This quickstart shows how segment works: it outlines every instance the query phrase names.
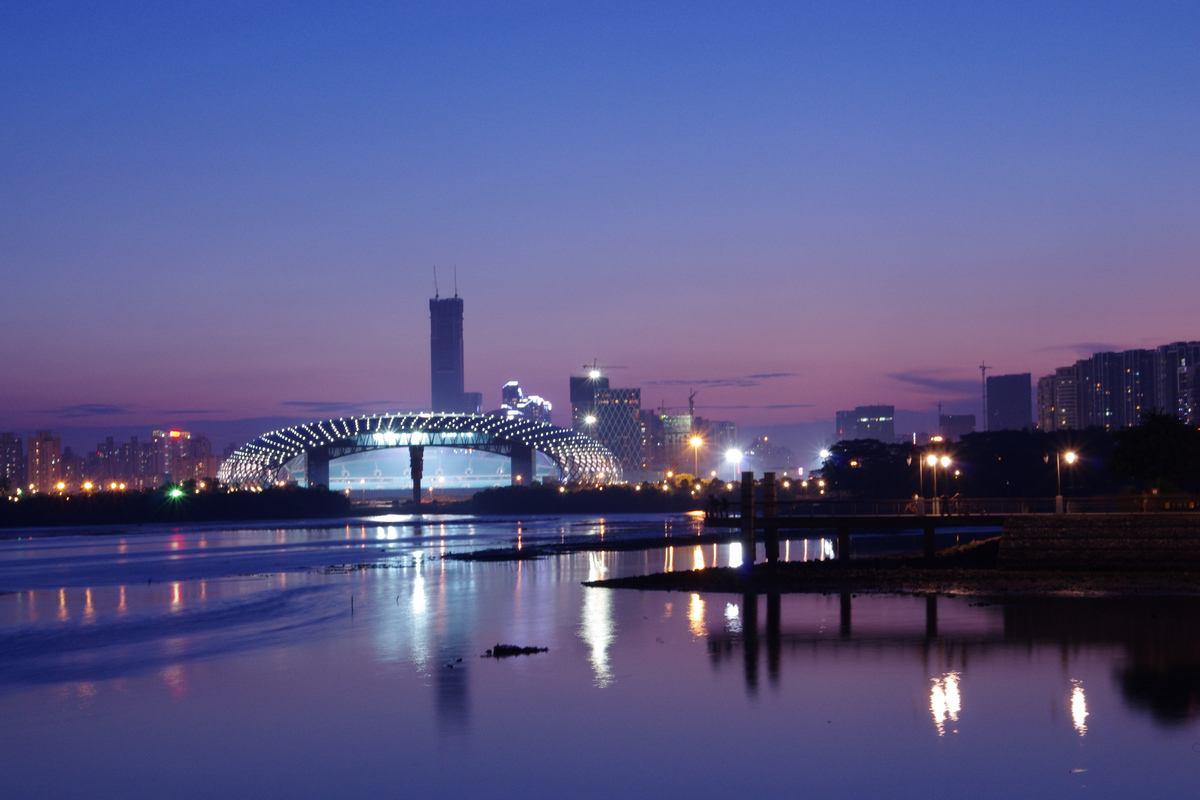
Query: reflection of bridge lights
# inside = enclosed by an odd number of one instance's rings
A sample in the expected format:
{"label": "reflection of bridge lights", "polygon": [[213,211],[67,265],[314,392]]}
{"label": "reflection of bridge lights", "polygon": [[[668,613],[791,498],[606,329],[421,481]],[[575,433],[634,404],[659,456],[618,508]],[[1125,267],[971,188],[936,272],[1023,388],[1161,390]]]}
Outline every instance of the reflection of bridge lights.
{"label": "reflection of bridge lights", "polygon": [[726,628],[729,632],[736,633],[740,632],[742,628],[740,614],[740,607],[735,603],[726,603],[724,611],[724,615],[726,622]]}
{"label": "reflection of bridge lights", "polygon": [[688,610],[689,629],[693,636],[701,637],[706,635],[707,631],[705,621],[705,603],[699,593],[692,593],[690,596]]}
{"label": "reflection of bridge lights", "polygon": [[706,565],[702,547],[700,545],[696,545],[693,550],[693,559],[692,570],[704,570]]}
{"label": "reflection of bridge lights", "polygon": [[1087,725],[1086,720],[1089,715],[1085,693],[1081,681],[1077,679],[1071,679],[1072,689],[1070,699],[1070,710],[1074,729],[1081,737],[1087,733]]}
{"label": "reflection of bridge lights", "polygon": [[743,562],[743,550],[741,542],[732,542],[729,546],[729,567],[740,567]]}
{"label": "reflection of bridge lights", "polygon": [[[957,723],[962,705],[959,683],[959,674],[955,672],[948,672],[940,678],[931,679],[929,707],[933,720],[939,736],[944,736],[947,730],[947,723]],[[957,726],[949,727],[950,733],[957,733]]]}

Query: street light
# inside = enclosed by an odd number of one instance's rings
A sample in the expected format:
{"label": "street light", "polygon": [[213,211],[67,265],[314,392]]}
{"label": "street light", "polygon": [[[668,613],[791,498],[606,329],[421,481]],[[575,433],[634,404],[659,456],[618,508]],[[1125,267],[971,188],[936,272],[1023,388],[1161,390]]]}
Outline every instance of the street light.
{"label": "street light", "polygon": [[936,515],[940,513],[940,505],[937,486],[937,469],[940,465],[944,470],[950,466],[953,462],[950,456],[943,454],[941,455],[930,453],[925,456],[924,463],[931,468],[932,478],[933,513]]}
{"label": "street light", "polygon": [[1065,452],[1056,452],[1056,487],[1055,510],[1057,514],[1061,514],[1065,513],[1065,504],[1062,492],[1062,462],[1065,461],[1070,466],[1074,465],[1078,460],[1078,453],[1070,450]]}
{"label": "street light", "polygon": [[594,426],[597,422],[597,418],[594,414],[589,414],[584,417],[583,421],[585,425],[590,426]]}
{"label": "street light", "polygon": [[692,435],[689,440],[689,444],[693,450],[694,458],[694,466],[693,475],[698,478],[698,451],[703,446],[704,442],[703,438],[698,435]]}
{"label": "street light", "polygon": [[740,449],[735,448],[731,448],[725,451],[725,459],[734,469],[734,478],[736,479],[740,471],[740,467],[744,454]]}

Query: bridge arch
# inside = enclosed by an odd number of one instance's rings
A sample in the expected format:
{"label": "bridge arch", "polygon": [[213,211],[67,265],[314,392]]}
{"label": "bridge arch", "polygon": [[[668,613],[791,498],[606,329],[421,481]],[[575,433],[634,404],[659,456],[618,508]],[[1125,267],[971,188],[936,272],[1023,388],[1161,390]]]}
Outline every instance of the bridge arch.
{"label": "bridge arch", "polygon": [[513,483],[533,475],[535,453],[543,453],[557,466],[565,480],[576,482],[612,482],[620,479],[620,467],[614,455],[599,442],[576,431],[521,416],[486,414],[420,412],[333,418],[266,432],[240,447],[223,462],[217,476],[223,481],[236,484],[272,482],[288,464],[303,457],[308,485],[329,484],[329,461],[343,456],[380,449],[407,448],[410,456],[415,498],[419,498],[425,447],[453,447],[507,455],[511,459]]}

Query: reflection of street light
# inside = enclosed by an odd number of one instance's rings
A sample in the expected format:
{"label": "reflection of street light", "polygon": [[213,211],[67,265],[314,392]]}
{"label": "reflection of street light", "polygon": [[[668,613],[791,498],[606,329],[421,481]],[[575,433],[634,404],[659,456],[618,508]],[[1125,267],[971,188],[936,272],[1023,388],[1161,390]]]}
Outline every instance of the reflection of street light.
{"label": "reflection of street light", "polygon": [[703,438],[698,435],[692,435],[689,440],[689,444],[693,450],[694,456],[694,466],[693,475],[698,477],[698,451],[703,446],[704,442]]}
{"label": "reflection of street light", "polygon": [[742,451],[736,448],[731,448],[725,451],[725,459],[734,469],[734,476],[735,480],[740,470],[740,466],[744,455]]}

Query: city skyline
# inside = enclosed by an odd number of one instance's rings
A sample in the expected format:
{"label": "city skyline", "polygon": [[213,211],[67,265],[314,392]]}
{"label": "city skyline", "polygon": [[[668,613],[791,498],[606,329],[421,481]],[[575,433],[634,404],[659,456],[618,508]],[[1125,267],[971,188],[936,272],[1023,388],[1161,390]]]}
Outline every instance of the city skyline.
{"label": "city skyline", "polygon": [[[0,388],[0,428],[188,426],[261,418],[291,419],[423,407],[430,393],[424,308],[436,264],[473,300],[464,367],[490,409],[510,378],[564,410],[569,405],[564,377],[586,360],[627,366],[613,380],[642,388],[642,406],[683,406],[694,388],[705,413],[749,426],[826,425],[840,408],[880,402],[936,420],[936,409],[979,415],[976,364],[1040,376],[1086,355],[1197,339],[1190,286],[1200,234],[1191,223],[1200,151],[1193,8],[1147,16],[1122,5],[1045,8],[1032,4],[962,10],[762,7],[752,13],[660,7],[617,16],[577,11],[497,16],[424,7],[346,15],[316,8],[294,21],[249,11],[10,9],[3,94],[15,124],[5,130],[7,311],[1,324],[9,376]],[[314,62],[311,47],[340,56]]]}

